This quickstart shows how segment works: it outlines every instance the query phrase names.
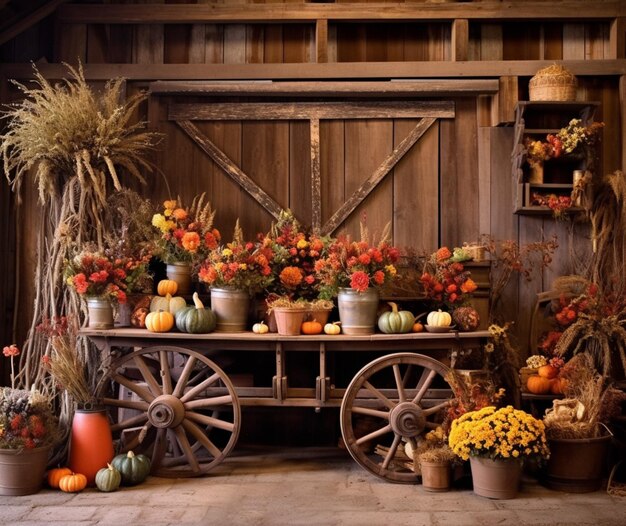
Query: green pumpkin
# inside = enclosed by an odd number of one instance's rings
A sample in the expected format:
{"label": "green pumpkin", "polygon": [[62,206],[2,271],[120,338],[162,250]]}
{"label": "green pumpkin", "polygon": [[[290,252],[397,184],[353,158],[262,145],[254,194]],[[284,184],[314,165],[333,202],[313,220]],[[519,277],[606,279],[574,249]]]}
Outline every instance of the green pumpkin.
{"label": "green pumpkin", "polygon": [[205,308],[203,304],[200,300],[197,293],[193,293],[194,306],[185,307],[176,313],[176,326],[181,332],[198,334],[201,333],[210,333],[216,328],[216,315],[211,309]]}
{"label": "green pumpkin", "polygon": [[378,320],[378,326],[381,331],[386,334],[407,333],[411,331],[415,320],[414,315],[408,311],[398,311],[398,307],[396,303],[390,302],[389,303],[393,311],[383,313]]}
{"label": "green pumpkin", "polygon": [[116,491],[119,487],[121,483],[121,475],[119,471],[110,464],[107,464],[107,468],[103,468],[98,471],[95,477],[95,482],[98,489],[103,492],[109,492]]}
{"label": "green pumpkin", "polygon": [[130,486],[140,484],[146,479],[150,472],[151,463],[149,458],[141,454],[136,456],[131,450],[126,454],[122,454],[115,456],[112,462],[112,466],[120,472],[121,476],[121,483],[126,486]]}

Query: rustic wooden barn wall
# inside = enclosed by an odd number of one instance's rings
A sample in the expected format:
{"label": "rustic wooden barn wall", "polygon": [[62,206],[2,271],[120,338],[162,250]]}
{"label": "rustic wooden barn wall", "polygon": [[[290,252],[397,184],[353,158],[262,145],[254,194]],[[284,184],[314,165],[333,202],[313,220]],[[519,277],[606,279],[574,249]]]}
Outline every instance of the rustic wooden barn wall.
{"label": "rustic wooden barn wall", "polygon": [[[598,60],[624,57],[623,39],[611,37],[615,27],[605,20],[561,22],[554,17],[537,23],[491,20],[352,23],[346,21],[279,23],[104,24],[55,22],[49,18],[0,47],[3,62],[26,62],[44,57],[48,62],[75,62],[79,58],[87,64],[120,64],[119,73],[124,76],[124,64],[249,64],[411,62],[471,60],[479,70],[481,62],[539,60]],[[418,142],[346,224],[354,231],[360,210],[367,210],[369,223],[377,227],[392,219],[395,243],[431,249],[441,244],[457,245],[486,233],[527,243],[558,235],[561,246],[553,266],[532,282],[511,284],[506,303],[506,319],[517,319],[519,334],[526,334],[535,293],[548,287],[555,276],[572,270],[570,252],[588,244],[581,226],[573,236],[570,226],[547,217],[513,216],[508,151],[494,147],[506,140],[510,129],[490,127],[513,119],[515,101],[527,99],[528,76],[501,71],[499,95],[456,98],[456,119],[438,121]],[[310,197],[309,131],[307,122],[228,122],[198,122],[198,127],[282,206],[292,206],[299,217],[311,218]],[[142,114],[167,136],[156,160],[168,180],[157,174],[146,193],[156,199],[180,193],[186,200],[199,191],[207,191],[218,212],[218,225],[227,233],[239,215],[247,234],[267,228],[271,217],[256,204],[190,141],[167,117],[164,97],[153,97]],[[322,221],[326,221],[384,156],[400,141],[413,123],[409,120],[359,122],[337,120],[320,122],[320,169],[322,189]],[[604,172],[622,167],[625,82],[618,76],[596,76],[580,75],[580,97],[601,102],[598,118],[606,122],[602,151]],[[36,231],[36,199],[27,191],[18,229],[29,239],[22,247],[18,336],[24,336],[32,298],[29,285],[32,272],[32,232]],[[2,235],[10,255],[16,243],[10,227],[13,215],[6,190],[2,186]],[[0,293],[0,308],[4,308],[1,341],[8,342],[8,311],[14,292],[10,283]],[[0,276],[11,275],[11,257],[0,259]],[[148,87],[145,81],[128,82],[128,91]],[[133,3],[214,3],[208,0],[193,2],[139,2]],[[267,10],[280,9],[280,3],[267,2]],[[3,81],[2,101],[7,101],[7,86]],[[264,2],[243,0],[228,5]]]}

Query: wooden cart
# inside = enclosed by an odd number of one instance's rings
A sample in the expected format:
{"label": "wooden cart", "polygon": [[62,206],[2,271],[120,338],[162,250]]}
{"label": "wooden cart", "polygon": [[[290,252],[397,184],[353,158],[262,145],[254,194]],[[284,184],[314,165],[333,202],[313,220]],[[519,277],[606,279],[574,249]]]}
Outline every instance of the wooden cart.
{"label": "wooden cart", "polygon": [[[234,447],[241,428],[241,406],[341,407],[340,426],[347,449],[356,462],[375,475],[393,482],[414,483],[418,477],[395,457],[403,442],[413,442],[425,430],[434,429],[452,394],[445,379],[450,352],[471,349],[479,350],[489,336],[487,331],[462,333],[344,336],[280,336],[275,334],[217,333],[198,335],[175,333],[151,333],[142,329],[84,330],[80,333],[90,338],[105,355],[106,371],[96,391],[110,411],[114,436],[120,450],[132,449],[144,452],[152,457],[152,474],[167,477],[185,477],[203,475],[218,466]],[[300,364],[307,355],[309,383],[289,376],[289,365]],[[232,368],[238,371],[247,364],[249,374],[232,379],[224,371]],[[268,368],[267,382],[253,383]]]}

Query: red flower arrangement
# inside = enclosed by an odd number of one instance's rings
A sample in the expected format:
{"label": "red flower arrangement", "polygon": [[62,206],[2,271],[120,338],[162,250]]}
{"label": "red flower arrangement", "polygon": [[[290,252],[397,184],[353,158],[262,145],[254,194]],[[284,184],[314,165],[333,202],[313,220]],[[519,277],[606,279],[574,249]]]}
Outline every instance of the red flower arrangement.
{"label": "red flower arrangement", "polygon": [[320,298],[329,299],[337,294],[338,288],[347,287],[362,293],[370,287],[379,287],[395,277],[397,272],[395,265],[399,259],[400,253],[398,249],[390,245],[386,240],[388,236],[384,232],[380,242],[370,244],[367,240],[367,231],[362,224],[361,241],[354,241],[348,236],[340,236],[329,245],[327,256],[317,260],[315,264],[315,271],[320,283]]}
{"label": "red flower arrangement", "polygon": [[251,242],[244,242],[241,230],[237,221],[233,241],[224,247],[218,247],[211,251],[206,259],[201,265],[199,273],[199,280],[212,286],[220,288],[224,287],[247,291],[252,294],[266,288],[274,279],[270,262],[273,258],[273,254],[270,248],[261,246]]}
{"label": "red flower arrangement", "polygon": [[165,200],[163,213],[153,214],[152,225],[160,231],[160,235],[156,243],[158,248],[157,252],[159,256],[165,263],[186,262],[191,263],[200,261],[212,250],[217,248],[221,239],[219,231],[213,227],[215,211],[211,209],[210,203],[204,201],[205,193],[194,199],[190,208],[186,210],[178,200]]}
{"label": "red flower arrangement", "polygon": [[545,196],[537,193],[533,193],[531,203],[532,206],[546,206],[552,210],[554,217],[559,218],[563,217],[564,213],[572,207],[574,203],[570,196],[551,194]]}
{"label": "red flower arrangement", "polygon": [[325,257],[329,242],[328,238],[305,232],[291,212],[282,212],[278,221],[262,240],[263,246],[270,249],[273,254],[271,262],[272,271],[275,277],[269,291],[278,295],[308,299],[313,299],[318,295],[320,282],[315,272],[315,264],[318,259]]}
{"label": "red flower arrangement", "polygon": [[102,297],[122,304],[126,303],[127,273],[124,267],[125,263],[121,260],[113,261],[102,253],[85,250],[65,263],[65,273],[66,283],[75,289],[79,295],[87,297]]}
{"label": "red flower arrangement", "polygon": [[424,287],[425,296],[429,299],[449,307],[457,306],[465,302],[472,293],[477,289],[477,285],[471,278],[471,273],[465,269],[461,261],[456,261],[451,251],[446,247],[442,247],[429,257],[420,280]]}

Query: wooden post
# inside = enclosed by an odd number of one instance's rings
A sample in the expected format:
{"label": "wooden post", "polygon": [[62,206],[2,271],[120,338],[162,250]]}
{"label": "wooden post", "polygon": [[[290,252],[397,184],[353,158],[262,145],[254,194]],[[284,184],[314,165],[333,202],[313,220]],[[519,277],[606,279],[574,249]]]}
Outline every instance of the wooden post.
{"label": "wooden post", "polygon": [[312,228],[314,232],[319,233],[321,226],[321,187],[320,164],[320,124],[319,119],[312,118],[310,121],[310,148],[311,170],[311,189],[312,211]]}
{"label": "wooden post", "polygon": [[620,114],[620,123],[621,151],[621,168],[622,170],[626,169],[626,98],[626,76],[622,75],[619,82],[619,92]]}
{"label": "wooden post", "polygon": [[316,21],[315,43],[316,51],[316,62],[320,63],[324,63],[328,62],[328,19],[321,19]]}
{"label": "wooden post", "polygon": [[518,76],[507,76],[505,77],[500,77],[499,82],[498,105],[498,122],[514,122],[515,108],[518,101]]}
{"label": "wooden post", "polygon": [[451,45],[452,61],[465,61],[468,59],[469,41],[469,24],[467,19],[456,19],[452,22]]}
{"label": "wooden post", "polygon": [[608,58],[621,59],[626,58],[626,18],[622,17],[617,17],[611,21],[609,40],[609,52],[610,54]]}

